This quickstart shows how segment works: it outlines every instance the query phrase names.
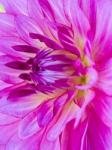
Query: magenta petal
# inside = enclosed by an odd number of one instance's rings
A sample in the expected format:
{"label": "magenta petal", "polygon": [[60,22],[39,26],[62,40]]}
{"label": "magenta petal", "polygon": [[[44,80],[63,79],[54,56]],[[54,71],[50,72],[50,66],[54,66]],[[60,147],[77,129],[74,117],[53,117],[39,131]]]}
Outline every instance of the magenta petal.
{"label": "magenta petal", "polygon": [[20,78],[24,80],[31,80],[31,79],[30,75],[26,73],[23,73],[19,75],[19,79]]}
{"label": "magenta petal", "polygon": [[62,133],[62,140],[61,138],[62,145],[62,149],[67,150],[69,149],[74,150],[75,147],[75,150],[80,150],[78,149],[87,150],[88,146],[89,146],[87,136],[88,123],[87,120],[83,121],[75,130],[74,127],[74,120],[69,123],[67,125],[65,129]]}
{"label": "magenta petal", "polygon": [[17,51],[24,52],[33,53],[37,53],[38,49],[35,47],[34,47],[27,45],[14,45],[16,46],[11,47]]}
{"label": "magenta petal", "polygon": [[12,90],[9,94],[8,96],[8,100],[14,100],[14,99],[23,97],[28,96],[36,93],[35,92],[33,89],[29,89],[25,88],[27,89],[20,87],[20,88]]}
{"label": "magenta petal", "polygon": [[25,70],[29,70],[30,68],[27,63],[18,61],[15,61],[11,62],[4,64],[9,67],[14,69]]}
{"label": "magenta petal", "polygon": [[40,5],[42,8],[45,15],[50,21],[55,20],[54,15],[54,13],[51,7],[51,5],[50,5],[48,0],[39,0]]}

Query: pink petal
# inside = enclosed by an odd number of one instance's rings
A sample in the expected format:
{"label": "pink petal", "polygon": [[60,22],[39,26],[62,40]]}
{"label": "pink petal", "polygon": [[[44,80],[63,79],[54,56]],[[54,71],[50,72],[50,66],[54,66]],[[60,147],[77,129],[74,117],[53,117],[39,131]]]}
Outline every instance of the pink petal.
{"label": "pink petal", "polygon": [[[28,8],[29,16],[35,20],[39,25],[40,26],[44,26],[41,24],[43,19],[44,19],[44,15],[43,14],[40,6],[38,0],[33,0],[33,2],[32,4],[32,0],[28,0]],[[38,18],[38,19],[37,20],[37,18]]]}
{"label": "pink petal", "polygon": [[63,47],[51,39],[50,39],[45,36],[39,34],[31,33],[30,34],[31,38],[34,39],[38,39],[42,42],[43,42],[50,48],[55,49],[53,50],[58,50],[63,49]]}
{"label": "pink petal", "polygon": [[3,4],[5,8],[6,11],[8,11],[6,12],[14,15],[21,14],[27,15],[27,0],[22,1],[24,0],[4,0],[6,1],[2,0],[1,0],[1,4]]}
{"label": "pink petal", "polygon": [[77,113],[77,114],[74,126],[77,127],[79,123],[81,118],[86,110],[87,107],[93,99],[95,95],[94,91],[88,90],[88,92],[85,96],[84,99],[84,103],[82,105],[81,110],[80,108],[78,112]]}
{"label": "pink petal", "polygon": [[73,34],[71,29],[66,27],[67,26],[59,26],[58,29],[58,34],[60,42],[61,42],[65,49],[69,51],[78,56],[80,56],[80,52],[79,51],[74,45],[73,37],[74,39]]}
{"label": "pink petal", "polygon": [[46,18],[50,21],[52,22],[61,23],[63,22],[64,23],[67,25],[68,24],[69,26],[69,23],[66,18],[65,15],[63,8],[63,4],[61,0],[56,1],[54,0],[46,0],[48,1],[44,0],[39,0],[40,6],[41,6]]}
{"label": "pink petal", "polygon": [[45,126],[52,120],[53,116],[53,102],[51,101],[52,102],[49,101],[45,103],[38,107],[40,108],[37,108],[37,120],[40,127],[44,127]]}
{"label": "pink petal", "polygon": [[30,43],[33,43],[33,46],[36,46],[38,44],[33,41],[31,39],[29,35],[29,33],[38,33],[43,34],[43,33],[37,23],[32,19],[28,17],[23,15],[18,15],[20,16],[17,16],[15,20],[16,22],[16,24],[17,30],[20,36],[25,40]]}
{"label": "pink petal", "polygon": [[33,2],[32,4],[32,0],[28,0],[28,6],[29,16],[34,19],[37,24],[41,29],[46,36],[50,37],[50,38],[55,40],[58,39],[56,29],[56,25],[52,22],[48,22],[48,20],[46,19],[44,14],[43,13],[41,6],[39,5],[39,1],[37,0],[33,0]]}
{"label": "pink petal", "polygon": [[19,138],[17,133],[13,134],[13,135],[9,140],[6,146],[6,150],[14,150],[12,149],[17,150],[35,150],[36,147],[38,150],[39,146],[41,139],[41,134],[37,136],[38,135],[34,136],[30,137],[32,138],[28,138],[23,140]]}
{"label": "pink petal", "polygon": [[[98,5],[96,23],[96,31],[94,39],[94,43],[93,47],[94,45],[93,55],[96,61],[97,59],[101,60],[101,58],[104,62],[103,57],[105,60],[106,55],[107,55],[111,57],[111,50],[110,50],[112,39],[111,40],[112,34],[112,29],[111,31],[112,21],[112,14],[111,7],[112,3],[111,1],[107,1],[103,2],[104,1],[99,1]],[[106,53],[105,54],[105,49],[107,49]],[[109,52],[109,55],[108,54]]]}
{"label": "pink petal", "polygon": [[73,100],[71,99],[75,96],[75,92],[74,91],[70,91],[67,93],[65,93],[60,96],[57,98],[56,99],[54,102],[54,108],[53,109],[55,110],[53,110],[55,114],[62,109],[65,104],[70,100]]}
{"label": "pink petal", "polygon": [[5,149],[5,145],[0,145],[0,150],[4,150]]}
{"label": "pink petal", "polygon": [[8,14],[4,14],[0,13],[0,36],[17,36],[17,34],[14,24],[14,16]]}
{"label": "pink petal", "polygon": [[18,121],[18,118],[11,116],[6,114],[0,113],[0,126],[3,125],[9,125],[10,124]]}
{"label": "pink petal", "polygon": [[80,0],[79,2],[79,6],[80,6],[83,12],[88,19],[91,27],[90,31],[88,33],[89,39],[92,40],[94,39],[94,37],[96,29],[96,21],[97,7],[98,1],[96,0]]}
{"label": "pink petal", "polygon": [[100,91],[98,92],[97,93],[95,99],[94,97],[93,106],[95,111],[99,117],[103,122],[103,123],[109,127],[111,127],[112,125],[112,97],[110,97],[104,94],[104,93]]}
{"label": "pink petal", "polygon": [[35,112],[33,112],[31,113],[24,118],[22,120],[19,126],[19,134],[20,138],[25,139],[33,135],[40,130],[40,129],[38,125],[37,118],[37,113]]}
{"label": "pink petal", "polygon": [[[80,33],[80,35],[84,36],[82,37],[86,36],[90,28],[90,26],[89,22],[87,18],[84,14],[80,7],[79,6],[78,1],[72,0],[67,0],[67,1],[65,0],[64,2],[64,6],[66,15],[72,24],[73,26],[74,32],[74,34],[75,32],[77,37],[77,33]],[[75,14],[74,12],[75,9]]]}
{"label": "pink petal", "polygon": [[49,141],[46,139],[46,135],[45,137],[43,136],[40,147],[41,150],[45,150],[47,146],[47,150],[61,150],[60,147],[60,142],[58,137],[57,139],[53,141]]}
{"label": "pink petal", "polygon": [[13,75],[0,72],[0,80],[5,82],[9,84],[17,84],[23,81],[23,80],[18,78],[18,77]]}
{"label": "pink petal", "polygon": [[0,91],[4,90],[6,88],[10,87],[11,85],[4,82],[0,80]]}
{"label": "pink petal", "polygon": [[0,105],[0,112],[2,113],[11,115],[16,117],[20,117],[20,118],[24,116],[35,109],[36,107],[42,103],[45,99],[44,97],[40,99],[41,95],[37,94],[39,95],[28,96],[19,98],[19,100],[15,103],[11,101],[6,100],[5,102],[5,96],[3,100],[1,98]]}
{"label": "pink petal", "polygon": [[58,117],[55,117],[53,121],[49,124],[50,128],[47,135],[47,139],[51,141],[55,140],[63,130],[68,122],[72,120],[74,117],[75,119],[75,117],[77,110],[77,106],[76,108],[75,104],[71,103],[70,106],[66,104],[61,113],[62,114],[57,114],[59,115],[57,121],[56,118]]}
{"label": "pink petal", "polygon": [[1,130],[0,135],[0,144],[6,144],[8,141],[13,135],[16,131],[17,129],[18,123],[12,123],[12,124],[1,126],[0,127],[0,132]]}
{"label": "pink petal", "polygon": [[112,80],[111,82],[112,78],[112,67],[111,69],[112,63],[112,59],[110,59],[104,64],[103,65],[99,71],[99,78],[97,84],[97,88],[99,88],[103,91],[108,95],[111,96],[112,94],[112,89],[111,91],[112,84]]}
{"label": "pink petal", "polygon": [[[26,43],[24,41],[17,37],[1,37],[0,40],[0,51],[8,55],[14,56],[15,58],[16,60],[16,58],[25,60],[26,59],[29,57],[25,54],[18,52],[13,49],[13,46],[20,45],[25,45]],[[6,43],[7,40],[7,45]]]}

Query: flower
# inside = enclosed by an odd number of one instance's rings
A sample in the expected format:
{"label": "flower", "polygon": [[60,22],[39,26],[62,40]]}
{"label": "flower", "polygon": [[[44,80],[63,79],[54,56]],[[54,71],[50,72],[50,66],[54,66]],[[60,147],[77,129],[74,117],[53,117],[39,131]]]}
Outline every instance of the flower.
{"label": "flower", "polygon": [[112,84],[112,52],[111,54],[112,46],[112,10],[111,12],[112,2],[109,0],[55,0],[0,0],[1,11],[0,16],[0,85],[0,150],[72,150],[112,150],[112,108],[112,92],[111,88]]}

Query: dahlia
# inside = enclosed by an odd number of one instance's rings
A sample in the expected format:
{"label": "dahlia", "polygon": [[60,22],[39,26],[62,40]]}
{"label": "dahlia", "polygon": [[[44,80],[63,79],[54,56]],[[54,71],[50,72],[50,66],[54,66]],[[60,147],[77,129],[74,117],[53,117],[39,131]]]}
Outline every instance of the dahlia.
{"label": "dahlia", "polygon": [[0,82],[0,150],[112,150],[112,67],[112,9],[112,2],[108,0],[30,0],[0,0]]}

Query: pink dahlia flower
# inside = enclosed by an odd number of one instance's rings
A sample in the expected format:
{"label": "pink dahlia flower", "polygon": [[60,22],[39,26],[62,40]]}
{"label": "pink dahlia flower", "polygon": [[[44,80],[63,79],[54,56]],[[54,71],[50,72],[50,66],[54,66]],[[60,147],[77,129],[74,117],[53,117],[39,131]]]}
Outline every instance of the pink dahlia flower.
{"label": "pink dahlia flower", "polygon": [[112,1],[110,0],[0,0],[0,82],[0,150],[112,150]]}

